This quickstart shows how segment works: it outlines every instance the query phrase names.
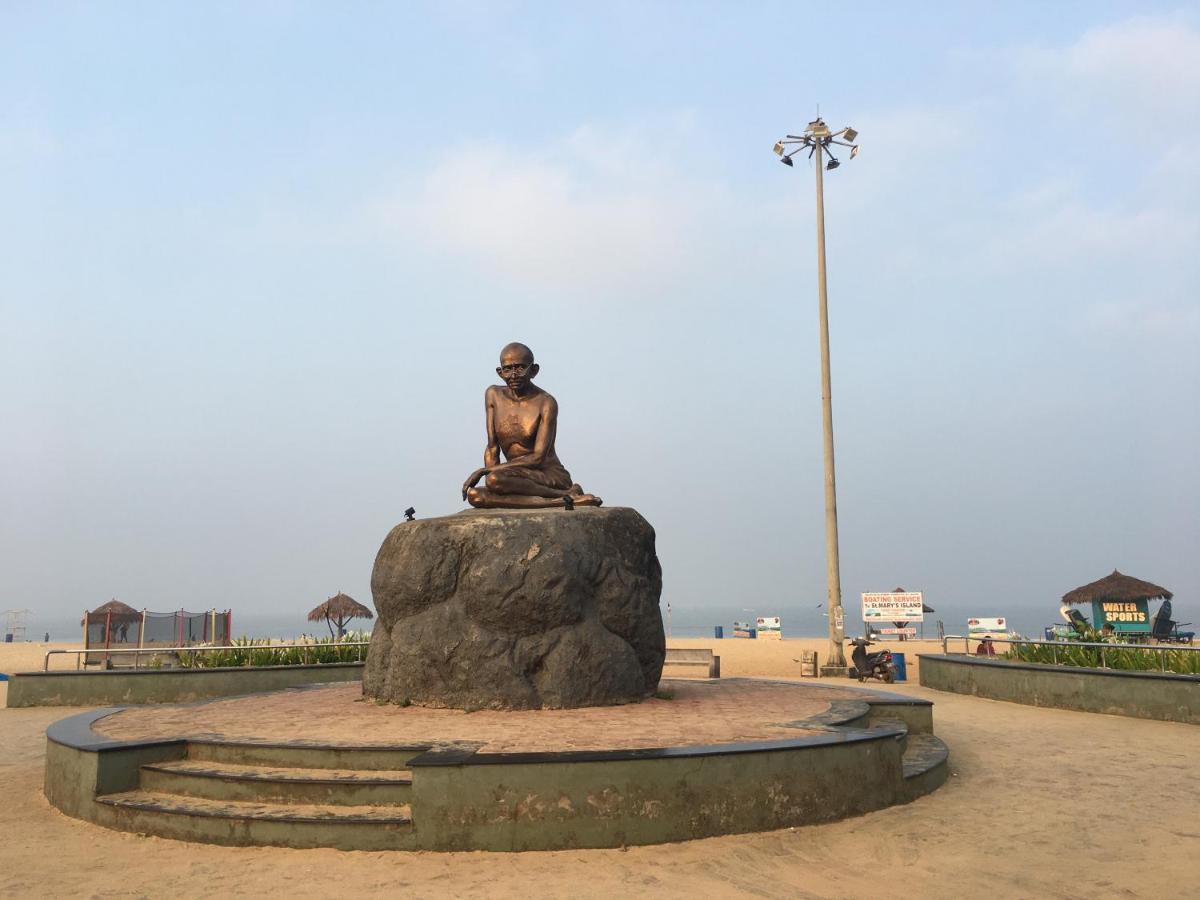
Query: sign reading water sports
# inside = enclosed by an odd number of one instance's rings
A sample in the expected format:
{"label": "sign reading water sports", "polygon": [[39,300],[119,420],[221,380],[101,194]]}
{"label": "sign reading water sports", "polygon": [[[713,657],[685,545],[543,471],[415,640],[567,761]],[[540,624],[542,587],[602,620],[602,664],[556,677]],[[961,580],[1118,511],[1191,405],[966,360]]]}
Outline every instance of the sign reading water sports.
{"label": "sign reading water sports", "polygon": [[902,592],[888,593],[862,593],[862,613],[864,623],[881,620],[891,622],[923,622],[923,592]]}
{"label": "sign reading water sports", "polygon": [[1117,602],[1113,601],[1093,601],[1093,620],[1097,629],[1109,624],[1117,632],[1143,632],[1149,629],[1150,617],[1148,611],[1148,604],[1146,600]]}

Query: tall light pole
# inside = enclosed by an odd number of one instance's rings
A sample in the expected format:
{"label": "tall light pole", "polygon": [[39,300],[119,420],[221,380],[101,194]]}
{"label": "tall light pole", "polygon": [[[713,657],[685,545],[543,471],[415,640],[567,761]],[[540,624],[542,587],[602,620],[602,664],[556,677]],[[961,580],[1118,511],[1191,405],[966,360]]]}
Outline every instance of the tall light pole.
{"label": "tall light pole", "polygon": [[[844,632],[844,616],[840,579],[830,366],[823,188],[823,171],[837,169],[841,164],[831,150],[832,145],[849,147],[851,159],[858,154],[857,131],[848,127],[832,134],[824,121],[820,117],[809,123],[802,136],[788,135],[774,145],[774,151],[785,165],[793,166],[792,157],[803,150],[808,149],[808,158],[815,160],[816,186],[816,219],[823,431],[829,647],[826,664],[820,668],[823,675],[845,674],[846,666],[843,648]],[[823,166],[823,153],[829,154],[829,161]]]}

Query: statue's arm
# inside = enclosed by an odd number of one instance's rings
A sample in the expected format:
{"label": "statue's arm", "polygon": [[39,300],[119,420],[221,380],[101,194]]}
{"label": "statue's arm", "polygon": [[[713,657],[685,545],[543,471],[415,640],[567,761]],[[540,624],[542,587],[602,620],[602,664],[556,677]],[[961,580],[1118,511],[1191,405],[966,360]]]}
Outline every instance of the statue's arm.
{"label": "statue's arm", "polygon": [[495,430],[495,408],[493,388],[489,387],[485,393],[485,416],[487,436],[487,445],[484,450],[483,461],[486,468],[494,467],[499,464],[501,451]]}

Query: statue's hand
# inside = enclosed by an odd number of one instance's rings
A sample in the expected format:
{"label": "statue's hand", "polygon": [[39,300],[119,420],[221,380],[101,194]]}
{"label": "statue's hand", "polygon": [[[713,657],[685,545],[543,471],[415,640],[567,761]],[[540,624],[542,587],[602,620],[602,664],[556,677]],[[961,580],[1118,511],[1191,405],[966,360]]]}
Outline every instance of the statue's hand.
{"label": "statue's hand", "polygon": [[472,473],[464,483],[462,489],[462,498],[466,500],[468,490],[475,486],[479,480],[488,474],[489,469],[485,467],[478,469]]}

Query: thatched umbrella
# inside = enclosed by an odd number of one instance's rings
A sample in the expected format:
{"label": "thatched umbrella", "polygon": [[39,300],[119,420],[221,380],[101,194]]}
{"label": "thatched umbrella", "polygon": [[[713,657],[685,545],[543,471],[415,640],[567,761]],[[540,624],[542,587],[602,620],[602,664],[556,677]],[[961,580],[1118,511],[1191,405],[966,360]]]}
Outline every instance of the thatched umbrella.
{"label": "thatched umbrella", "polygon": [[1063,595],[1062,600],[1064,604],[1069,606],[1087,604],[1094,602],[1132,602],[1162,599],[1169,600],[1173,597],[1172,592],[1160,586],[1125,575],[1115,569],[1110,575],[1091,583],[1077,588]]}
{"label": "thatched umbrella", "polygon": [[370,610],[341,591],[321,604],[310,612],[307,617],[309,621],[326,621],[330,631],[331,637],[334,636],[334,626],[337,625],[337,637],[343,637],[345,633],[345,625],[351,620],[356,618],[373,619],[373,614]]}
{"label": "thatched umbrella", "polygon": [[[97,635],[97,639],[103,636],[103,643],[107,645],[112,640],[123,643],[127,642],[129,628],[132,624],[141,622],[142,612],[114,599],[85,614],[81,625],[88,626],[94,623],[105,627],[102,635]],[[85,644],[91,639],[85,636]],[[137,638],[137,632],[135,628],[135,641]]]}
{"label": "thatched umbrella", "polygon": [[88,614],[92,617],[102,618],[112,612],[114,619],[119,617],[127,619],[138,619],[142,618],[142,614],[129,605],[115,599],[109,601],[105,604],[98,606]]}
{"label": "thatched umbrella", "polygon": [[111,615],[111,621],[122,621],[126,622],[141,619],[141,612],[122,602],[113,599],[108,602],[87,613],[85,620],[81,624],[89,620],[96,621],[102,621]]}

